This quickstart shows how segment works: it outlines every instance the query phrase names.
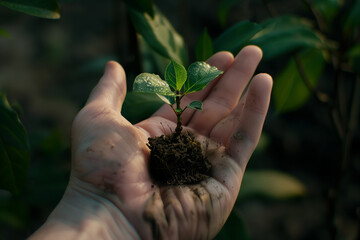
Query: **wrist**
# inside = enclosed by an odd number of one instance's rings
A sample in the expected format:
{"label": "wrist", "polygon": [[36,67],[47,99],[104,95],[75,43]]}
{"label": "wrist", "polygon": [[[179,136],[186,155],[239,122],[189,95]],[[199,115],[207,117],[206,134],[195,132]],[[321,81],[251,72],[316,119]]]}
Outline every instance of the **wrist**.
{"label": "wrist", "polygon": [[111,201],[92,191],[87,189],[78,187],[77,184],[70,184],[67,189],[62,199],[41,228],[30,237],[31,240],[50,239],[54,240],[61,239],[132,239],[140,239],[133,227],[128,221],[121,211]]}

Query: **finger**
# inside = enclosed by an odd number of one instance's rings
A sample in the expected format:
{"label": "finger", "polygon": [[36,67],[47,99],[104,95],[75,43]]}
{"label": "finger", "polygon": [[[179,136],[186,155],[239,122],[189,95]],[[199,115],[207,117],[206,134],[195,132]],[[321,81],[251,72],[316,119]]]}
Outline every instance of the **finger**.
{"label": "finger", "polygon": [[222,77],[203,102],[203,106],[204,110],[194,114],[189,125],[191,127],[201,134],[208,136],[212,129],[220,120],[229,115],[238,103],[242,93],[255,71],[257,66],[261,59],[262,55],[261,49],[255,46],[248,46],[243,48],[236,57],[232,65]]}
{"label": "finger", "polygon": [[251,93],[258,83],[259,79],[259,78],[268,77],[272,78],[266,74],[260,74],[255,76],[250,85],[248,90],[244,95],[236,107],[229,116],[220,121],[212,130],[210,134],[210,138],[214,141],[226,146],[231,136],[235,130],[239,123],[237,123],[241,120],[241,116],[250,91]]}
{"label": "finger", "polygon": [[134,125],[140,129],[143,129],[148,136],[148,137],[152,137],[159,136],[164,134],[166,135],[172,133],[175,129],[177,124],[172,121],[161,117],[155,116],[154,116],[137,123],[138,124]]}
{"label": "finger", "polygon": [[[215,54],[207,60],[207,63],[212,66],[214,66],[223,71],[227,70],[234,60],[233,55],[229,52],[222,51],[224,52],[219,52]],[[182,107],[188,105],[191,101],[196,100],[200,101],[204,99],[213,86],[218,82],[214,79],[207,87],[201,91],[196,93],[190,94],[182,98]],[[164,104],[158,111],[154,113],[154,116],[158,116],[163,117],[172,121],[176,121],[176,117],[170,107]],[[188,120],[193,114],[194,110],[187,109],[182,116],[183,122],[185,125]]]}
{"label": "finger", "polygon": [[[252,81],[244,97],[240,102],[235,112],[234,121],[235,124],[233,133],[229,137],[226,147],[229,155],[236,159],[240,166],[244,169],[259,140],[263,125],[267,112],[270,100],[271,91],[273,82],[271,76],[267,74],[258,74]],[[219,136],[222,129],[220,128],[213,132],[214,136]]]}
{"label": "finger", "polygon": [[109,61],[106,65],[104,74],[98,83],[94,88],[91,93],[87,102],[87,104],[94,103],[108,107],[117,111],[121,111],[122,104],[124,100],[126,93],[126,78],[125,73],[123,69],[120,64],[114,61]]}

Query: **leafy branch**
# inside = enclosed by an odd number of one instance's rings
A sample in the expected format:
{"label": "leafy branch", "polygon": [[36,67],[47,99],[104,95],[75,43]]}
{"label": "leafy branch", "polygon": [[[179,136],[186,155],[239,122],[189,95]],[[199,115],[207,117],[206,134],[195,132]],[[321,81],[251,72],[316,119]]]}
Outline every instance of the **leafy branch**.
{"label": "leafy branch", "polygon": [[[351,50],[356,48],[358,35],[354,28],[359,22],[360,1],[354,1],[347,5],[348,9],[343,7],[341,1],[313,1],[303,0],[304,5],[310,10],[316,23],[318,29],[313,29],[314,32],[320,31],[321,39],[324,43],[322,51],[328,55],[330,60],[329,63],[334,72],[333,87],[333,93],[325,93],[318,90],[311,82],[310,76],[316,69],[310,66],[307,70],[301,60],[299,53],[295,55],[294,59],[296,70],[299,74],[298,78],[302,81],[307,90],[320,102],[329,109],[331,119],[335,130],[341,143],[341,156],[335,162],[336,166],[335,171],[332,173],[334,181],[329,185],[328,206],[328,226],[331,239],[336,239],[339,230],[334,221],[338,218],[336,211],[339,203],[339,196],[344,175],[349,171],[352,142],[358,123],[360,92],[360,79],[357,72],[358,58],[358,53],[351,56]],[[345,87],[345,72],[349,72],[357,78],[352,82],[352,91],[348,91]],[[263,0],[272,17],[277,16],[270,10],[268,1]],[[332,25],[337,21],[343,24]],[[352,65],[353,60],[353,69],[347,67]],[[351,100],[346,99],[350,95]]]}

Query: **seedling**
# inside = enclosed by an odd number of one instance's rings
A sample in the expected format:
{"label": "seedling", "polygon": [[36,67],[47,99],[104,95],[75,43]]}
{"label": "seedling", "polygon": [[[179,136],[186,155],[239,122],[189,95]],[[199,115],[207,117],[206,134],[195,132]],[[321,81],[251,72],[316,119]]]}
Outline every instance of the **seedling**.
{"label": "seedling", "polygon": [[202,110],[202,101],[194,101],[182,108],[181,101],[184,96],[191,93],[197,92],[203,89],[214,79],[223,72],[213,67],[204,62],[196,62],[190,65],[187,71],[182,65],[174,61],[170,61],[165,71],[165,81],[159,75],[148,73],[142,73],[136,77],[133,86],[133,90],[137,92],[154,93],[163,101],[170,106],[177,118],[177,125],[175,131],[171,134],[150,138],[147,145],[150,149],[149,168],[149,172],[153,180],[160,185],[172,185],[195,184],[205,179],[211,175],[211,164],[203,153],[200,143],[195,139],[195,135],[191,132],[182,132],[182,124],[181,117],[184,111],[189,108],[197,110]]}
{"label": "seedling", "polygon": [[136,77],[133,86],[133,91],[138,92],[155,93],[158,97],[171,107],[177,118],[177,125],[175,130],[175,134],[180,134],[182,130],[181,114],[188,108],[198,110],[202,110],[202,101],[194,101],[183,108],[181,106],[181,100],[185,95],[199,91],[205,88],[209,83],[223,72],[214,67],[204,62],[195,62],[190,65],[187,71],[184,66],[172,60],[168,65],[165,71],[165,80],[161,79],[161,77],[155,74],[147,73],[142,73]]}

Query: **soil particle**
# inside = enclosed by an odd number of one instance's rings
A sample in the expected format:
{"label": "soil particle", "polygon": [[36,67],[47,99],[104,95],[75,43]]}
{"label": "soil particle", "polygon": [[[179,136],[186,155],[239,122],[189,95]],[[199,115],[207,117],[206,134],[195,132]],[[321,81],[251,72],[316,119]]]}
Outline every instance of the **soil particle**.
{"label": "soil particle", "polygon": [[102,182],[99,187],[106,193],[111,193],[109,194],[115,193],[115,189],[114,185],[112,181],[104,177],[102,180]]}
{"label": "soil particle", "polygon": [[200,200],[201,201],[202,201],[201,196],[198,189],[196,187],[194,190],[193,188],[193,192]]}
{"label": "soil particle", "polygon": [[94,152],[94,150],[90,147],[89,146],[86,150],[86,152]]}
{"label": "soil particle", "polygon": [[175,133],[154,138],[149,138],[149,142],[148,147],[150,148],[151,152],[149,163],[149,170],[152,178],[158,185],[172,185],[195,184],[209,177],[211,172],[211,165],[207,158],[203,154],[200,143],[196,141],[193,133],[189,132],[183,132],[179,135]]}
{"label": "soil particle", "polygon": [[239,140],[243,140],[244,138],[244,136],[242,132],[237,132],[233,135],[234,139]]}

